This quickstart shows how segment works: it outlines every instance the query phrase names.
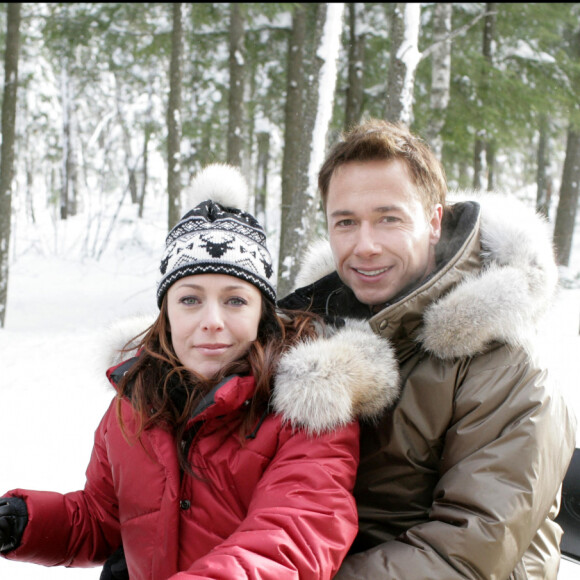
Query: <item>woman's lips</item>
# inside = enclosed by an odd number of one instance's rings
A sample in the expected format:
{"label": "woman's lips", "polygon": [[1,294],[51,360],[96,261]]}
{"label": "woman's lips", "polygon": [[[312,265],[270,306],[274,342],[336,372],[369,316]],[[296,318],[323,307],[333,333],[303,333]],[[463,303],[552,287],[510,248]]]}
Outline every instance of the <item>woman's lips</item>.
{"label": "woman's lips", "polygon": [[217,343],[215,344],[203,344],[195,345],[194,349],[195,348],[202,352],[206,352],[212,354],[216,354],[225,350],[231,345],[227,344]]}

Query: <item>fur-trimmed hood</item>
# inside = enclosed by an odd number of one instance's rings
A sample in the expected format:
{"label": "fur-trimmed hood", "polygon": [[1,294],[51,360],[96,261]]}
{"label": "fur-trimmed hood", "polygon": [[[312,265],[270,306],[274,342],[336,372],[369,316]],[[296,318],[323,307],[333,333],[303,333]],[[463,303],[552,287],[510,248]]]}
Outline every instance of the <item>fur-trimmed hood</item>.
{"label": "fur-trimmed hood", "polygon": [[[301,342],[291,348],[282,356],[275,379],[272,400],[273,409],[294,426],[313,433],[321,433],[346,424],[355,419],[374,420],[397,399],[399,392],[398,367],[392,350],[388,342],[375,334],[365,321],[346,319],[342,328],[326,327],[323,336]],[[154,320],[147,316],[136,316],[118,321],[109,328],[107,340],[108,358],[106,368],[111,367],[132,356],[135,352],[120,353],[126,343],[149,326]]]}
{"label": "fur-trimmed hood", "polygon": [[[400,320],[414,308],[422,326],[416,338],[428,352],[443,359],[477,355],[493,340],[530,350],[539,321],[550,305],[557,286],[558,274],[547,222],[532,209],[514,197],[495,193],[457,192],[448,196],[455,218],[447,220],[447,245],[436,271],[419,287],[385,307],[381,314],[371,319],[371,325],[379,332],[383,320]],[[300,285],[309,285],[334,270],[329,243],[318,241],[303,265],[299,279]]]}
{"label": "fur-trimmed hood", "polygon": [[[442,358],[450,358],[475,355],[482,351],[489,342],[496,341],[530,350],[539,322],[550,306],[557,287],[558,273],[547,223],[532,209],[515,198],[496,194],[471,194],[471,198],[478,202],[481,208],[479,228],[482,266],[479,272],[470,273],[450,292],[435,302],[424,312],[424,327],[420,339],[427,350]],[[458,194],[455,199],[465,198],[466,194]]]}

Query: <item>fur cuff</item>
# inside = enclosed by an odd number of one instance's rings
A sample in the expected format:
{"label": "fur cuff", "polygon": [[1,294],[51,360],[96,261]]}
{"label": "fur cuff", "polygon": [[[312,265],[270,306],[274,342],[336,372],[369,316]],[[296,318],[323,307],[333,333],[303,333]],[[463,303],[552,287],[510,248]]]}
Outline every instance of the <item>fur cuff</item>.
{"label": "fur cuff", "polygon": [[346,326],[330,336],[297,344],[284,355],[280,362],[275,382],[273,397],[273,408],[297,428],[303,428],[312,433],[321,433],[346,424],[356,419],[377,419],[386,408],[394,403],[399,393],[399,380],[397,364],[389,342],[374,334],[367,323],[363,321],[347,320]]}

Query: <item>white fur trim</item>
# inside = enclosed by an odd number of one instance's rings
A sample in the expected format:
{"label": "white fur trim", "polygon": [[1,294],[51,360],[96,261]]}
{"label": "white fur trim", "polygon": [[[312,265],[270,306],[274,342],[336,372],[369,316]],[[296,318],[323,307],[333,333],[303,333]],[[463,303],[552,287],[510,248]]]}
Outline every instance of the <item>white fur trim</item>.
{"label": "white fur trim", "polygon": [[303,428],[312,433],[320,433],[348,423],[358,417],[375,420],[397,398],[399,391],[398,367],[389,342],[373,333],[366,321],[347,320],[346,326],[328,337],[297,344],[282,357],[278,368],[273,396],[273,408],[296,428]]}
{"label": "white fur trim", "polygon": [[249,196],[247,182],[238,168],[227,164],[209,164],[198,173],[184,193],[186,201],[185,209],[191,209],[206,200],[210,199],[226,207],[235,208],[247,211]]}
{"label": "white fur trim", "polygon": [[[532,208],[512,195],[464,190],[449,193],[449,203],[473,200],[481,205],[480,237],[482,248],[483,270],[466,278],[445,296],[428,307],[424,314],[424,328],[419,338],[427,350],[439,358],[454,358],[479,354],[491,341],[500,341],[512,346],[530,348],[540,319],[549,307],[557,287],[558,277],[549,227],[545,219]],[[306,255],[297,278],[297,287],[306,286],[335,270],[329,242],[322,239],[314,245]]]}
{"label": "white fur trim", "polygon": [[[424,328],[420,338],[426,349],[440,358],[471,356],[482,352],[489,342],[496,341],[529,349],[534,339],[538,321],[547,310],[557,287],[558,274],[548,227],[544,219],[532,209],[512,196],[470,192],[467,198],[479,202],[481,207],[481,237],[483,268],[477,275],[469,276],[446,296],[429,306],[424,313]],[[465,193],[458,193],[455,198],[465,197]]]}
{"label": "white fur trim", "polygon": [[[366,321],[347,319],[344,327],[340,329],[325,327],[326,336],[299,343],[287,351],[281,359],[274,382],[273,401],[274,410],[282,415],[284,420],[313,434],[327,431],[346,424],[359,417],[370,420],[377,419],[386,408],[394,403],[399,393],[398,366],[388,340],[381,338],[373,332]],[[128,341],[149,327],[155,321],[155,316],[139,315],[119,320],[109,327],[105,341],[108,348],[108,354],[101,367],[100,372],[134,355],[134,352],[124,353],[120,352]]]}
{"label": "white fur trim", "polygon": [[326,238],[320,238],[310,245],[305,254],[302,260],[300,268],[295,281],[295,289],[310,285],[319,279],[335,271],[336,267],[329,240]]}
{"label": "white fur trim", "polygon": [[122,352],[129,342],[149,328],[149,327],[156,319],[157,314],[139,314],[117,320],[110,324],[106,330],[102,343],[103,347],[101,354],[97,354],[96,361],[99,373],[104,376],[107,369],[135,355],[137,345],[133,343],[133,350]]}

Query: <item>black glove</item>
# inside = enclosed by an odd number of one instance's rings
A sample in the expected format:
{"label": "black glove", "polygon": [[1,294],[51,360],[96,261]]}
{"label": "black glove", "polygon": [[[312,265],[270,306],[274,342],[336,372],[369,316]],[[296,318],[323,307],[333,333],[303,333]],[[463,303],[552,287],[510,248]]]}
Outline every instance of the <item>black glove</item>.
{"label": "black glove", "polygon": [[109,557],[104,566],[100,576],[100,580],[129,580],[127,565],[123,548],[122,546]]}
{"label": "black glove", "polygon": [[5,553],[15,549],[19,546],[26,526],[28,522],[28,515],[26,503],[22,498],[16,497],[2,497],[0,500],[0,552]]}

